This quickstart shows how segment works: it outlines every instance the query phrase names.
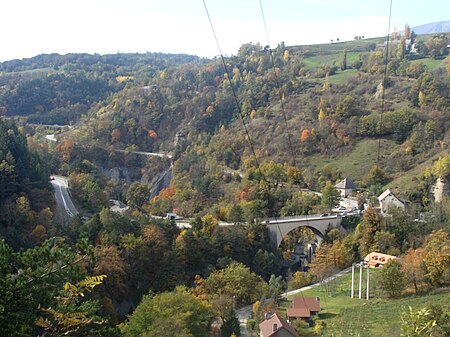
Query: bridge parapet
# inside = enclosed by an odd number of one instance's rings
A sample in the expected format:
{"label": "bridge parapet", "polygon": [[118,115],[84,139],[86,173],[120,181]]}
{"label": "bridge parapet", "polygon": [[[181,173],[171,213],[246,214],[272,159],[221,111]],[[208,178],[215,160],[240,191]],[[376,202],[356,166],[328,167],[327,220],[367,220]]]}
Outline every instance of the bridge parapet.
{"label": "bridge parapet", "polygon": [[262,222],[266,224],[269,232],[269,236],[272,246],[276,249],[278,249],[283,239],[283,237],[296,228],[301,227],[308,227],[317,235],[323,239],[329,226],[335,227],[339,227],[342,221],[342,215],[320,215],[312,215],[292,217],[286,217],[275,219],[268,219]]}

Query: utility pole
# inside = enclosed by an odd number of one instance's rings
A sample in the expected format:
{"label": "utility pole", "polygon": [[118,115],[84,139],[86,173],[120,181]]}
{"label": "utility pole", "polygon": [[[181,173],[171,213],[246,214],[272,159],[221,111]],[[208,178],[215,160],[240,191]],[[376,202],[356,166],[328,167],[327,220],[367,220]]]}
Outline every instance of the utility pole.
{"label": "utility pole", "polygon": [[362,262],[360,262],[360,267],[359,282],[359,299],[363,298],[362,297]]}
{"label": "utility pole", "polygon": [[367,292],[366,295],[366,299],[369,300],[369,277],[370,271],[369,271],[370,269],[368,264],[367,266],[367,282],[366,289],[367,287],[366,292]]}
{"label": "utility pole", "polygon": [[351,286],[351,298],[354,298],[354,279],[355,269],[355,265],[353,262],[352,267],[352,276],[351,283],[352,281]]}

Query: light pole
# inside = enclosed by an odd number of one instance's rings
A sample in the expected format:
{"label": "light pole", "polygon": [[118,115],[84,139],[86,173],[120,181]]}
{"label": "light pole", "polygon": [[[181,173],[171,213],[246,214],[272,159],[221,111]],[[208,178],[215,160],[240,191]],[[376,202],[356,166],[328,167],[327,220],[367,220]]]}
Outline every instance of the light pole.
{"label": "light pole", "polygon": [[233,295],[233,310],[237,309],[236,308],[236,297],[237,296]]}

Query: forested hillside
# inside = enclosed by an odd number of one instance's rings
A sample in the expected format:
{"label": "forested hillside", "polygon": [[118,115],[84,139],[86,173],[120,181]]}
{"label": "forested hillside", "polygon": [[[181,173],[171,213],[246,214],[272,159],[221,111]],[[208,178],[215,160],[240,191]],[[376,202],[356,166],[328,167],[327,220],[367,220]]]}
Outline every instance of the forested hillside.
{"label": "forested hillside", "polygon": [[[273,50],[251,43],[243,45],[234,57],[203,59],[189,55],[143,54],[92,55],[85,54],[45,55],[0,63],[0,335],[17,336],[69,335],[74,336],[177,336],[205,336],[214,318],[221,320],[226,337],[237,334],[234,307],[254,304],[253,329],[257,329],[262,311],[283,310],[276,301],[264,308],[261,298],[277,297],[286,286],[294,288],[319,280],[364,258],[371,250],[405,257],[401,278],[404,282],[397,294],[425,293],[450,285],[449,240],[450,212],[447,186],[450,173],[450,118],[449,109],[450,67],[447,34],[419,36],[405,29],[405,37],[395,33],[387,50],[383,39],[365,39],[356,35],[355,41],[322,45],[286,47],[282,42]],[[272,247],[264,220],[271,217],[330,214],[341,202],[335,183],[348,177],[358,185],[351,197],[358,209],[341,223],[347,233],[329,227],[312,263],[298,271],[291,269],[296,244],[306,245],[316,240],[312,232],[304,228],[288,233],[277,251]],[[54,174],[68,180],[70,196],[80,214],[69,213],[53,197],[50,183]],[[384,218],[377,212],[379,194],[389,187],[408,205]],[[432,192],[436,180],[443,183],[440,202]],[[110,207],[112,202],[125,204],[118,213]],[[179,217],[187,219],[188,226],[175,226]],[[317,325],[325,328],[328,319],[321,316]],[[391,297],[388,288],[381,290],[383,298]],[[438,321],[450,311],[443,306]],[[327,331],[340,336],[335,325]],[[172,221],[165,219],[167,213],[174,214]],[[175,302],[179,311],[172,311]]]}

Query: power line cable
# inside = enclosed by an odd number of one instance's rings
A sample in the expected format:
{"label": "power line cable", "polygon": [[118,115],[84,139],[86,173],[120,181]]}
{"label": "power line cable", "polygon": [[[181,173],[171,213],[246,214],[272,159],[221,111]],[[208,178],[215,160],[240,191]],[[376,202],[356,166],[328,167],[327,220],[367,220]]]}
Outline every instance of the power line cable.
{"label": "power line cable", "polygon": [[379,136],[378,142],[377,159],[376,165],[379,167],[380,158],[381,154],[381,136],[383,125],[383,116],[385,108],[385,88],[387,84],[387,79],[388,75],[387,73],[389,52],[390,32],[391,19],[392,9],[392,0],[390,0],[389,14],[388,25],[388,31],[387,35],[386,44],[384,63],[384,70],[382,86],[382,97],[380,117]]}
{"label": "power line cable", "polygon": [[[204,5],[205,10],[213,33],[221,58],[223,66],[229,82],[237,109],[242,122],[249,145],[257,167],[259,173],[268,189],[270,185],[266,177],[262,172],[260,166],[248,129],[247,124],[240,105],[239,102],[236,91],[231,80],[230,73],[226,64],[223,54],[221,50],[219,41],[216,34],[205,0],[202,0]],[[278,219],[275,215],[275,220],[279,234],[283,238],[282,233],[279,224]]]}
{"label": "power line cable", "polygon": [[260,175],[264,177],[261,171],[258,159],[255,152],[253,143],[250,136],[245,118],[242,111],[237,95],[236,91],[233,84],[231,80],[230,73],[226,64],[219,42],[207,7],[205,0],[202,0],[204,5],[205,10],[210,24],[211,29],[213,33],[216,44],[219,51],[223,67],[227,76],[236,106],[245,131],[250,148]]}
{"label": "power line cable", "polygon": [[[276,83],[278,90],[280,101],[281,109],[284,120],[286,127],[286,131],[288,138],[289,148],[291,152],[292,158],[293,166],[296,167],[295,153],[293,148],[292,141],[292,137],[290,132],[286,115],[285,107],[284,102],[284,97],[278,76],[275,65],[273,53],[273,49],[270,49],[270,56],[272,66],[274,73]],[[260,8],[264,25],[266,37],[268,42],[269,48],[270,48],[270,42],[264,11],[262,4],[262,0],[259,0]]]}

